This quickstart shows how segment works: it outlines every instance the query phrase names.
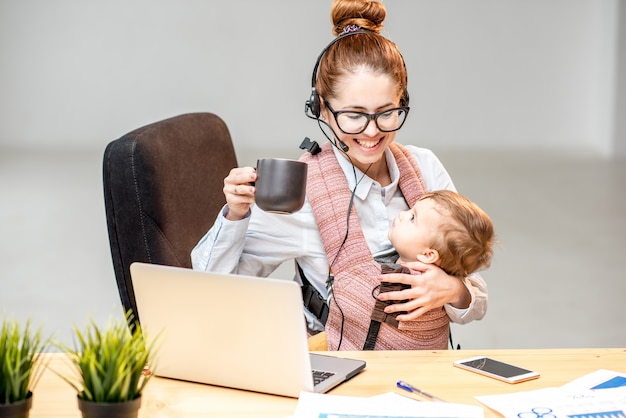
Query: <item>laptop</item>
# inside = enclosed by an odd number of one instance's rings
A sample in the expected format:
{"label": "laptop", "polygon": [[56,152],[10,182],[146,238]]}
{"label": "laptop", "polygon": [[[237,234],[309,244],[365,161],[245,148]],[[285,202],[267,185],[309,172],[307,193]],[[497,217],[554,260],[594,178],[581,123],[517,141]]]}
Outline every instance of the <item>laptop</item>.
{"label": "laptop", "polygon": [[301,391],[324,393],[362,371],[366,365],[364,361],[317,354],[308,352],[307,333],[300,286],[295,281],[196,271],[191,269],[134,262],[130,269],[140,323],[148,339],[156,338],[158,348],[154,372],[157,376],[298,398]]}

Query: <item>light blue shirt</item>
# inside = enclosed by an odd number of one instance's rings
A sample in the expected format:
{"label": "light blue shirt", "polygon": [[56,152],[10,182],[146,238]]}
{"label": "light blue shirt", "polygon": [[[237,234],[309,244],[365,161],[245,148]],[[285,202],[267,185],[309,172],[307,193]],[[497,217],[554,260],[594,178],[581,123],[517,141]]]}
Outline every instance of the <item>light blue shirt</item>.
{"label": "light blue shirt", "polygon": [[[290,215],[268,213],[253,205],[248,217],[238,221],[231,221],[225,218],[227,206],[220,212],[213,226],[194,248],[191,255],[193,268],[197,270],[212,271],[267,277],[285,261],[296,260],[307,278],[323,297],[327,298],[328,294],[325,284],[329,273],[329,265],[310,202],[306,199],[302,210]],[[351,190],[356,186],[354,203],[365,238],[373,255],[392,247],[388,237],[388,231],[395,216],[401,211],[407,210],[408,206],[398,186],[399,170],[391,152],[388,148],[385,153],[392,183],[384,187],[354,167],[346,157],[333,147],[335,153]],[[456,190],[448,173],[432,151],[414,146],[406,146],[415,158],[420,169],[427,190]],[[468,309],[458,309],[448,305],[444,307],[453,322],[465,323],[484,317],[487,305],[487,286],[479,274],[473,274],[464,280],[472,296],[472,301]],[[307,317],[311,329],[324,329],[308,312]],[[300,281],[298,274],[294,266],[294,279]]]}

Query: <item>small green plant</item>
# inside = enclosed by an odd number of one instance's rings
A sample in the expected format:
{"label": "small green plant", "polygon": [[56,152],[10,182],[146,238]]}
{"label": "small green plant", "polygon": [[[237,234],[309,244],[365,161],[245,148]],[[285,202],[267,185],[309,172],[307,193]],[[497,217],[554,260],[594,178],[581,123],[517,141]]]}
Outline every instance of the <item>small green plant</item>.
{"label": "small green plant", "polygon": [[126,322],[111,320],[107,326],[100,328],[92,319],[83,330],[74,327],[75,345],[73,349],[61,346],[68,354],[76,372],[75,378],[60,375],[63,379],[77,390],[79,398],[87,401],[99,403],[116,403],[130,401],[140,396],[142,391],[152,376],[150,369],[150,363],[155,350],[156,338],[148,346],[139,323],[130,321],[132,317],[129,312],[126,316]]}
{"label": "small green plant", "polygon": [[0,404],[9,404],[27,399],[40,377],[45,367],[44,363],[38,363],[39,355],[49,346],[49,339],[42,338],[42,328],[33,329],[29,318],[22,328],[17,320],[4,317],[0,331]]}

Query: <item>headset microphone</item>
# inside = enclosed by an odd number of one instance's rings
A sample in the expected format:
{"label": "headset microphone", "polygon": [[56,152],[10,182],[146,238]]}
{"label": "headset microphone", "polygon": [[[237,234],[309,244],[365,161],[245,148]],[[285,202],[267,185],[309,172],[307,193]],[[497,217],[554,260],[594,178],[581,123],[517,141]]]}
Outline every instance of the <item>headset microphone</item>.
{"label": "headset microphone", "polygon": [[344,153],[347,153],[349,151],[349,147],[343,141],[338,138],[337,137],[337,142],[338,142],[341,149]]}

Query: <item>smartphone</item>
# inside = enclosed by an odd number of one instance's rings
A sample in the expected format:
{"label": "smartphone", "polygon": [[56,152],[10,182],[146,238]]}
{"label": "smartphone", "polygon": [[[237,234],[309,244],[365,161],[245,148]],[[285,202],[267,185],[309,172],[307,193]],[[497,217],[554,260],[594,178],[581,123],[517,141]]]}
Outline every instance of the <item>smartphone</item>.
{"label": "smartphone", "polygon": [[540,376],[539,373],[496,360],[483,356],[479,356],[455,361],[453,363],[454,366],[481,374],[493,378],[509,383],[516,383],[537,378]]}

